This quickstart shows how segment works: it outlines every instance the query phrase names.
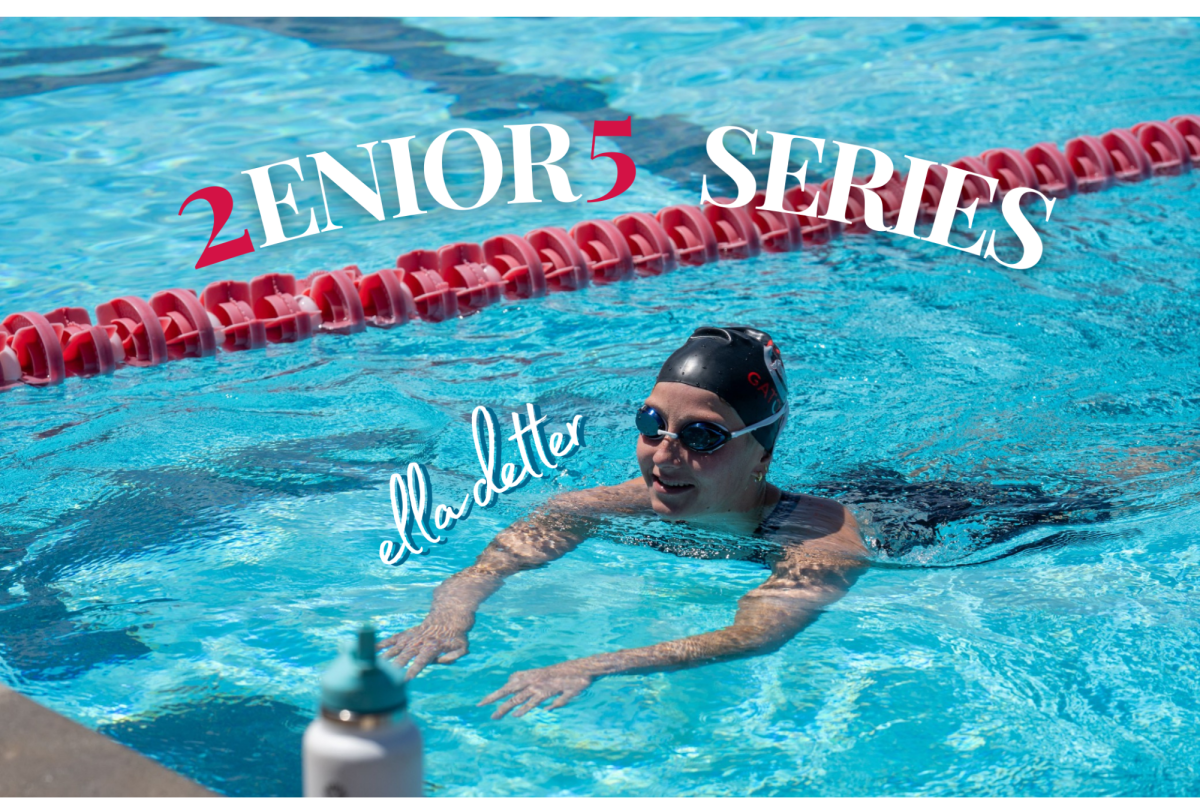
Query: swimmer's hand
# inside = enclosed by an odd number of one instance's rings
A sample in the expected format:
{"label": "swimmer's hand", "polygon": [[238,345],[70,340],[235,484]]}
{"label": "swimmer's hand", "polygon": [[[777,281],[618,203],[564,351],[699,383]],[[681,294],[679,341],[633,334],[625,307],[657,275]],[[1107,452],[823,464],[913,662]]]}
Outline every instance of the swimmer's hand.
{"label": "swimmer's hand", "polygon": [[393,659],[396,665],[402,667],[412,661],[406,673],[406,679],[411,680],[430,663],[449,664],[468,653],[467,631],[471,627],[443,617],[436,618],[431,615],[419,625],[389,637],[378,645],[378,650],[387,649],[383,656]]}
{"label": "swimmer's hand", "polygon": [[492,719],[499,719],[515,708],[520,707],[513,713],[513,717],[520,717],[550,698],[558,696],[547,708],[551,710],[561,707],[580,694],[592,683],[594,676],[577,661],[571,661],[544,668],[516,672],[510,676],[505,686],[480,701],[476,706],[484,706],[506,696],[511,696],[492,713]]}

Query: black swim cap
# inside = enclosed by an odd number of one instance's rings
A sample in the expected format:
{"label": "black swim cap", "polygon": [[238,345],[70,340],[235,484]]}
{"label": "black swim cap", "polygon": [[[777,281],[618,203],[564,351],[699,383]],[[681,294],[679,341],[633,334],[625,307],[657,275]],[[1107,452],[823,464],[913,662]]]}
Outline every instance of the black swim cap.
{"label": "black swim cap", "polygon": [[[702,327],[695,330],[684,345],[671,355],[660,370],[656,382],[678,382],[711,391],[733,408],[747,426],[760,422],[787,408],[787,388],[780,351],[766,332],[750,327]],[[786,418],[786,412],[778,421],[750,433],[770,452]]]}

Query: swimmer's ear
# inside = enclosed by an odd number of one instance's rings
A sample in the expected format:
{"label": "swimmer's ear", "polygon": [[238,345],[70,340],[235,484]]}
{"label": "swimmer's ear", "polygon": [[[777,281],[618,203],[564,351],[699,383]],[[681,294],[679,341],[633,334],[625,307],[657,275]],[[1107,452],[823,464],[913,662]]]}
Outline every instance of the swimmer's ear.
{"label": "swimmer's ear", "polygon": [[[766,475],[769,468],[773,453],[773,450],[764,450],[759,459],[759,467],[756,467],[752,473],[756,482],[762,482],[766,479]],[[759,469],[761,466],[761,472]]]}

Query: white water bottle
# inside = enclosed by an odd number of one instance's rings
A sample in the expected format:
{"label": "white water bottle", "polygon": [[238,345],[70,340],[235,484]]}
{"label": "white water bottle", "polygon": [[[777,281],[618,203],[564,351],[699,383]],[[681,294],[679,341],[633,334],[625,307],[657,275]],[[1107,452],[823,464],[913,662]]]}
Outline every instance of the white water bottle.
{"label": "white water bottle", "polygon": [[321,678],[321,713],[308,727],[303,737],[303,788],[305,796],[423,796],[422,736],[406,710],[407,701],[402,673],[389,663],[376,661],[375,632],[370,626],[359,631],[357,646],[343,651]]}

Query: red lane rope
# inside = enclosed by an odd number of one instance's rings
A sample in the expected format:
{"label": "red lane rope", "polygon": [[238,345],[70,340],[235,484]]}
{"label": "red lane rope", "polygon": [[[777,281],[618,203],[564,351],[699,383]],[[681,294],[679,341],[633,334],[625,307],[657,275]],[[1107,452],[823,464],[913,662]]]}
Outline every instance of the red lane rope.
{"label": "red lane rope", "polygon": [[[98,305],[95,325],[84,308],[60,308],[44,315],[34,312],[11,313],[0,325],[0,391],[16,384],[57,385],[68,377],[110,374],[120,366],[149,367],[179,358],[214,356],[217,351],[247,350],[306,339],[318,333],[358,333],[369,327],[390,328],[417,319],[432,322],[473,313],[500,301],[540,297],[551,291],[573,291],[589,285],[664,274],[682,265],[698,266],[721,258],[745,259],[764,251],[783,252],[826,243],[841,233],[868,233],[861,191],[852,194],[846,215],[849,224],[763,210],[761,191],[747,207],[673,206],[657,211],[581,222],[568,231],[553,226],[520,235],[502,233],[480,244],[463,242],[401,255],[394,266],[364,276],[357,266],[316,272],[301,280],[290,274],[265,274],[246,282],[222,280],[210,284],[198,295],[188,288],[156,292],[148,301],[130,295]],[[955,161],[954,166],[998,179],[998,199],[1012,189],[1030,186],[1055,199],[1108,188],[1116,182],[1183,173],[1200,164],[1200,116],[1186,115],[1070,140],[1062,152],[1054,143],[1041,142],[1022,152],[1002,147]],[[794,187],[785,194],[784,209],[791,211],[816,205],[818,214],[827,211],[830,181],[819,187]],[[933,166],[927,174],[920,210],[921,220],[933,219],[945,182],[945,167]],[[906,179],[896,175],[877,193],[883,202],[885,223],[896,222]],[[962,197],[987,206],[987,186],[980,178],[969,178]]]}

